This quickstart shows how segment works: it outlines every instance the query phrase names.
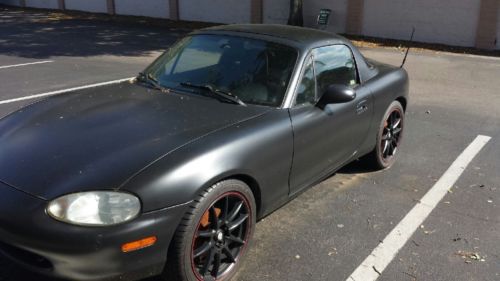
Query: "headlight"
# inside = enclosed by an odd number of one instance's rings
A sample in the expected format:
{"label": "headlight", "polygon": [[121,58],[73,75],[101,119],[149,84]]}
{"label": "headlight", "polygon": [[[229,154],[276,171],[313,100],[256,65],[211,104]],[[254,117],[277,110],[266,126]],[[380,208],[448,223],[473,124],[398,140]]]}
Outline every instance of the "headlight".
{"label": "headlight", "polygon": [[47,208],[47,213],[54,218],[61,221],[72,224],[90,226],[107,226],[122,223],[134,219],[139,213],[141,209],[141,204],[139,200],[136,196],[127,193],[117,192],[96,191],[90,192],[75,193],[63,196],[50,202]]}

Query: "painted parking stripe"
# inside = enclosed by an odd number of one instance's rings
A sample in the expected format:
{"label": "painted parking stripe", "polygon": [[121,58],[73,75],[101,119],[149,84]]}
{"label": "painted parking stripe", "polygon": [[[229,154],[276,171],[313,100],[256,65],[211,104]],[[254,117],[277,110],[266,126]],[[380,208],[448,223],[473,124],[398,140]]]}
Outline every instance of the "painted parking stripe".
{"label": "painted parking stripe", "polygon": [[38,94],[11,99],[0,101],[0,105],[10,103],[27,100],[39,98],[56,95],[78,90],[97,87],[102,86],[120,83],[126,81],[133,79],[135,77],[128,77],[130,78],[126,78],[110,81],[87,85],[72,88],[60,90],[49,92]]}
{"label": "painted parking stripe", "polygon": [[33,65],[40,64],[50,63],[54,61],[49,60],[47,61],[32,62],[30,63],[18,64],[12,65],[0,66],[0,69],[3,69],[17,67]]}
{"label": "painted parking stripe", "polygon": [[395,257],[399,251],[411,237],[417,228],[421,225],[458,179],[471,161],[487,143],[492,138],[487,136],[478,135],[475,139],[458,157],[449,168],[435,184],[403,219],[385,238],[347,279],[346,281],[375,281]]}

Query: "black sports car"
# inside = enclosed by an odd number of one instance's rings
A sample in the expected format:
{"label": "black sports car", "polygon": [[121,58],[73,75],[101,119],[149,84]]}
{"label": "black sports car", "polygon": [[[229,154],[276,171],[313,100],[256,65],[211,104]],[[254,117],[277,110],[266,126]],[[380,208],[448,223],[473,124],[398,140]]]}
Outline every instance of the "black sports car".
{"label": "black sports car", "polygon": [[0,120],[0,252],[32,270],[53,276],[78,280],[134,280],[161,274],[166,280],[228,280],[235,274],[250,244],[256,221],[281,206],[303,190],[330,175],[344,165],[365,155],[380,169],[392,164],[401,141],[408,96],[408,78],[406,70],[366,60],[351,43],[342,37],[318,30],[276,25],[228,25],[196,31],[177,42],[132,81],[53,96],[26,107]]}

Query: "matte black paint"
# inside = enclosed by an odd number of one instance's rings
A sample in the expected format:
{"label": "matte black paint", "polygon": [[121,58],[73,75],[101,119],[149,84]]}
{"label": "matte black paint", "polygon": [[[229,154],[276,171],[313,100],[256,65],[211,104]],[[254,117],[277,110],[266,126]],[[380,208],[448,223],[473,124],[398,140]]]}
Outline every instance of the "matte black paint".
{"label": "matte black paint", "polygon": [[[45,214],[46,202],[1,183],[0,184],[0,251],[29,269],[41,273],[74,280],[116,280],[129,279],[138,280],[161,273],[167,256],[168,245],[177,225],[187,209],[187,205],[177,206],[143,214],[138,218],[126,224],[104,228],[82,227],[69,225],[54,220]],[[28,264],[22,259],[16,259],[16,255],[11,256],[1,242],[7,243],[11,246],[31,252],[50,260],[52,268],[44,269]],[[121,253],[121,244],[142,238],[156,234],[159,238],[157,244],[152,247],[138,251],[125,254]]]}
{"label": "matte black paint", "polygon": [[[6,243],[46,257],[54,266],[48,274],[80,280],[99,280],[111,278],[137,279],[160,273],[167,256],[168,244],[189,202],[205,188],[225,178],[238,178],[248,183],[256,195],[258,207],[258,218],[268,214],[289,200],[300,191],[332,173],[343,165],[373,150],[379,125],[386,109],[392,101],[399,99],[405,107],[408,102],[408,78],[406,70],[373,62],[367,63],[358,50],[342,37],[316,30],[274,25],[231,25],[201,30],[194,34],[219,34],[257,38],[286,44],[299,50],[299,58],[283,106],[279,108],[227,104],[205,97],[155,91],[135,84],[127,83],[79,91],[49,98],[14,113],[0,120],[0,243]],[[358,68],[360,85],[355,87],[356,97],[353,101],[320,107],[313,105],[294,107],[291,101],[306,58],[314,47],[343,43],[351,48]],[[97,189],[119,189],[137,194],[143,203],[142,215],[127,224],[105,228],[90,228],[68,225],[54,220],[45,214],[46,201],[67,193]],[[120,253],[120,244],[156,234],[159,242],[154,247],[127,254]]]}
{"label": "matte black paint", "polygon": [[[203,189],[225,178],[243,176],[251,178],[258,184],[262,200],[260,214],[267,213],[286,201],[288,193],[288,178],[291,166],[293,150],[293,134],[287,110],[274,109],[261,116],[211,134],[177,150],[156,162],[122,187],[124,189],[138,194],[145,203],[145,210],[151,210],[162,208],[165,204],[170,205],[177,204],[190,200]],[[157,196],[167,191],[170,196]]]}
{"label": "matte black paint", "polygon": [[205,97],[163,93],[125,82],[121,84],[91,89],[53,97],[15,112],[11,116],[0,121],[0,180],[41,198],[49,200],[66,193],[94,189],[115,189],[129,177],[159,157],[202,136],[260,114],[269,109],[257,106],[239,107]]}
{"label": "matte black paint", "polygon": [[[326,105],[324,108],[311,105],[302,106],[290,109],[290,113],[294,134],[294,160],[290,180],[290,186],[291,194],[308,186],[312,183],[329,174],[354,157],[359,157],[358,150],[363,141],[367,138],[373,116],[373,98],[368,88],[358,87],[356,91],[356,97],[352,102]],[[361,114],[357,114],[357,106],[361,103],[367,105],[367,110]]]}

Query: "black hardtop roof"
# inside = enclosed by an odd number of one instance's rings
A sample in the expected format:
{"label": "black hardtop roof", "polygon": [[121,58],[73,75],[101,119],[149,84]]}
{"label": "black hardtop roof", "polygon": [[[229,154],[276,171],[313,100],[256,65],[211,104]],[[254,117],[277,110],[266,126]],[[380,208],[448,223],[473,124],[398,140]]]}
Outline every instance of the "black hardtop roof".
{"label": "black hardtop roof", "polygon": [[260,35],[264,37],[273,37],[281,39],[280,41],[288,41],[290,45],[297,47],[309,48],[315,46],[324,44],[335,44],[340,43],[344,44],[348,43],[347,40],[342,37],[332,33],[315,29],[308,28],[274,24],[234,24],[230,25],[224,25],[206,28],[194,32],[199,34],[208,33],[244,33],[254,35],[252,36]]}
{"label": "black hardtop roof", "polygon": [[348,40],[341,36],[324,31],[309,28],[272,24],[233,24],[231,25],[222,25],[203,29],[193,32],[193,34],[216,34],[223,35],[240,36],[253,38],[276,42],[296,48],[301,54],[307,54],[310,49],[323,46],[337,44],[344,44],[350,47],[352,51],[358,67],[358,71],[362,82],[370,79],[377,74],[377,68],[369,67],[358,49],[353,46]]}

